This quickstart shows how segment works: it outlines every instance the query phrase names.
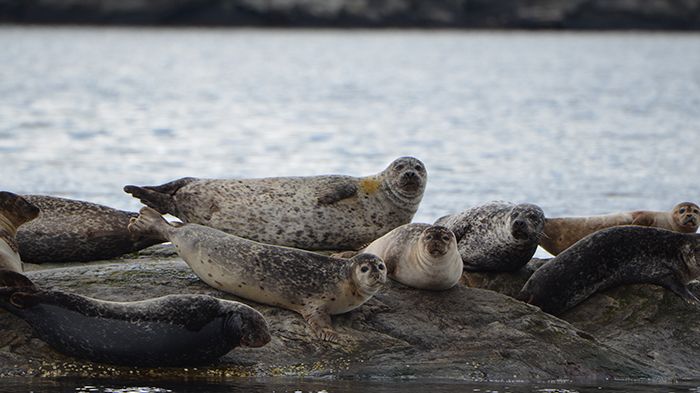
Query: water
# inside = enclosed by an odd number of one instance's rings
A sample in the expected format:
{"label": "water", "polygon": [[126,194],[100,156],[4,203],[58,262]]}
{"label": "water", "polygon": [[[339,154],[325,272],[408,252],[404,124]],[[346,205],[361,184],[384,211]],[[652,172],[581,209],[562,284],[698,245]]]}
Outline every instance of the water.
{"label": "water", "polygon": [[[288,31],[276,30],[36,28],[0,27],[0,189],[23,193],[49,194],[93,201],[122,209],[137,210],[141,204],[120,190],[126,184],[158,184],[180,177],[251,177],[337,173],[360,175],[376,173],[399,155],[414,155],[427,163],[430,182],[415,221],[430,222],[443,215],[494,199],[537,203],[551,216],[596,214],[631,209],[667,210],[682,200],[700,200],[700,171],[695,161],[700,150],[700,35],[696,34],[365,31]],[[222,384],[51,380],[2,380],[1,392],[43,391],[62,392],[140,387],[181,392],[283,391],[486,392],[600,392],[599,385],[493,385],[253,381]],[[603,391],[674,392],[698,391],[699,384],[649,385],[603,385]]]}

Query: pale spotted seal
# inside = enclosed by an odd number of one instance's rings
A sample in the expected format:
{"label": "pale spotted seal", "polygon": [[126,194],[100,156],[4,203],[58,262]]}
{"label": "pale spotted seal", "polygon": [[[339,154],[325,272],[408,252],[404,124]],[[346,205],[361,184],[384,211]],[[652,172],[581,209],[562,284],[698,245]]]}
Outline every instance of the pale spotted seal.
{"label": "pale spotted seal", "polygon": [[602,230],[589,235],[536,270],[523,287],[518,298],[539,307],[544,311],[553,314],[559,314],[577,305],[595,293],[613,287],[627,284],[644,283],[656,284],[671,290],[686,301],[697,304],[698,300],[686,287],[688,282],[700,276],[700,234],[683,234],[662,229],[634,226],[621,226]]}
{"label": "pale spotted seal", "polygon": [[249,306],[236,302],[217,299],[207,295],[173,295],[136,302],[107,302],[61,291],[37,289],[24,275],[7,271],[0,271],[0,306],[29,323],[38,337],[63,354],[102,363],[136,366],[186,366],[212,363],[237,346],[259,347],[268,343],[271,339],[266,321],[261,314]]}
{"label": "pale spotted seal", "polygon": [[509,202],[496,201],[471,208],[458,214],[443,217],[437,220],[434,224],[446,227],[454,232],[458,245],[458,249],[464,263],[465,270],[472,271],[514,271],[527,264],[535,253],[544,223],[544,214],[541,208],[532,204],[514,204]]}
{"label": "pale spotted seal", "polygon": [[693,233],[697,231],[700,224],[700,209],[695,203],[683,202],[675,206],[671,212],[641,211],[635,211],[587,217],[573,217],[549,218],[545,219],[544,234],[540,240],[540,245],[551,254],[556,256],[584,237],[599,230],[615,226],[628,225],[635,225],[655,227],[682,233]]}
{"label": "pale spotted seal", "polygon": [[398,227],[382,237],[374,241],[360,252],[373,254],[382,258],[387,268],[387,276],[405,285],[420,289],[439,290],[449,289],[459,282],[463,269],[463,262],[457,250],[457,243],[453,233],[444,227],[418,223],[413,223]]}
{"label": "pale spotted seal", "polygon": [[23,266],[19,252],[19,248],[16,239],[17,232],[19,228],[39,215],[39,208],[35,206],[20,196],[9,192],[2,191],[0,194],[0,269],[7,269],[16,272],[23,272]]}
{"label": "pale spotted seal", "polygon": [[426,169],[420,161],[411,157],[403,157],[392,162],[388,168],[378,174],[365,177],[354,177],[338,175],[219,180],[184,178],[159,186],[140,187],[127,185],[124,190],[163,214],[169,213],[188,223],[202,224],[242,237],[264,243],[314,250],[356,250],[399,226],[410,222],[417,210],[425,188],[427,177]]}
{"label": "pale spotted seal", "polygon": [[20,254],[25,262],[32,263],[79,262],[110,259],[160,243],[155,240],[136,237],[129,233],[127,227],[130,218],[136,217],[137,213],[122,211],[93,203],[49,196],[27,195],[24,198],[41,209],[41,214],[37,219],[19,229],[17,236]]}
{"label": "pale spotted seal", "polygon": [[292,310],[299,313],[306,319],[314,333],[323,340],[335,341],[339,338],[332,328],[330,315],[345,313],[358,307],[371,298],[386,281],[386,268],[379,257],[369,254],[361,254],[349,260],[329,257],[296,249],[264,244],[231,235],[219,230],[196,224],[173,225],[164,220],[154,209],[143,207],[138,218],[132,220],[129,230],[138,234],[172,242],[179,254],[202,280],[213,287],[250,300]]}

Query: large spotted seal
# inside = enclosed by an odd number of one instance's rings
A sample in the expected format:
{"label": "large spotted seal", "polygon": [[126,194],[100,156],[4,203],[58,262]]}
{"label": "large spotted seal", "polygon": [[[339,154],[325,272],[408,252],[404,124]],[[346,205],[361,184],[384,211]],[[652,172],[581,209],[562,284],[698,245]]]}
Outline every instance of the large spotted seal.
{"label": "large spotted seal", "polygon": [[360,252],[373,254],[379,256],[386,264],[388,276],[393,279],[405,285],[421,289],[438,290],[449,289],[458,283],[462,275],[463,269],[463,262],[457,250],[457,244],[454,234],[446,228],[423,223],[413,223],[398,227],[382,237],[374,241]]}
{"label": "large spotted seal", "polygon": [[399,226],[410,222],[417,210],[426,185],[427,173],[423,164],[415,158],[404,157],[396,160],[378,174],[365,177],[354,177],[338,175],[221,180],[184,178],[159,186],[140,187],[127,185],[124,190],[163,214],[169,213],[188,223],[195,223],[213,227],[238,236],[264,243],[314,250],[356,250]]}
{"label": "large spotted seal", "polygon": [[49,196],[35,195],[25,195],[25,199],[41,209],[41,214],[37,219],[22,227],[17,234],[20,254],[25,262],[34,263],[76,262],[110,259],[159,243],[157,240],[141,238],[130,234],[127,228],[130,218],[136,217],[137,213],[122,211],[93,203]]}
{"label": "large spotted seal", "polygon": [[509,202],[496,201],[471,208],[458,214],[442,217],[436,221],[434,225],[441,225],[453,231],[458,243],[458,249],[464,263],[464,269],[470,271],[514,271],[527,264],[535,253],[544,223],[544,214],[541,208],[532,204],[514,204]]}
{"label": "large spotted seal", "polygon": [[334,341],[339,338],[332,328],[330,315],[345,313],[358,307],[371,298],[386,281],[386,269],[380,258],[370,254],[361,254],[349,260],[329,257],[311,252],[259,243],[228,234],[222,231],[196,224],[171,225],[154,210],[145,206],[137,219],[133,219],[129,227],[132,232],[172,242],[179,254],[202,280],[213,287],[250,300],[292,310],[299,313],[306,319],[314,333],[323,340]]}
{"label": "large spotted seal", "polygon": [[18,195],[8,192],[2,191],[0,194],[0,269],[5,269],[17,272],[23,272],[23,265],[20,257],[18,245],[16,239],[18,228],[32,220],[39,215],[39,208],[30,203],[24,198]]}
{"label": "large spotted seal", "polygon": [[700,224],[700,209],[696,204],[689,202],[678,203],[670,212],[642,211],[635,211],[587,217],[573,217],[549,218],[545,219],[544,234],[540,240],[540,245],[546,250],[555,256],[565,250],[584,237],[599,230],[615,226],[628,225],[635,225],[655,227],[682,233],[696,233]]}
{"label": "large spotted seal", "polygon": [[540,307],[543,311],[553,314],[559,314],[575,306],[597,292],[620,285],[638,283],[648,283],[662,286],[672,291],[687,301],[696,304],[700,302],[686,287],[688,282],[700,276],[700,234],[683,234],[662,229],[634,226],[621,226],[606,229],[596,232],[583,239],[536,270],[523,287],[517,298]]}
{"label": "large spotted seal", "polygon": [[67,355],[103,363],[133,366],[180,366],[206,364],[211,363],[238,346],[261,347],[270,341],[268,326],[262,315],[252,308],[241,303],[222,300],[203,295],[173,295],[137,302],[107,302],[61,291],[37,289],[24,275],[8,271],[0,271],[0,306],[28,322],[36,335],[56,350]]}

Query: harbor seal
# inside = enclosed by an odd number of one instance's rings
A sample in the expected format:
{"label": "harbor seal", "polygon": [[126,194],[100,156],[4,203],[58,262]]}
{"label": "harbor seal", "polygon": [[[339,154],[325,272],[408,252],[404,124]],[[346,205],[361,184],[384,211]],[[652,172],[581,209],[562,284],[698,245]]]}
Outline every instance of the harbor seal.
{"label": "harbor seal", "polygon": [[683,234],[662,229],[636,226],[621,226],[601,230],[586,237],[535,271],[523,287],[517,298],[539,307],[545,312],[557,315],[575,306],[597,292],[625,284],[646,283],[659,285],[672,291],[690,303],[696,304],[700,302],[687,288],[687,283],[700,275],[700,234]]}
{"label": "harbor seal", "polygon": [[463,262],[457,250],[457,244],[454,234],[445,227],[419,223],[413,223],[398,227],[382,237],[374,241],[360,252],[373,254],[378,256],[386,263],[388,277],[408,286],[421,289],[436,290],[446,290],[457,284],[462,276]]}
{"label": "harbor seal", "polygon": [[689,202],[684,202],[676,205],[671,212],[641,211],[635,211],[587,217],[573,217],[549,218],[545,219],[544,234],[540,240],[540,245],[551,254],[555,256],[565,250],[584,237],[599,230],[615,226],[632,225],[655,227],[682,233],[696,233],[700,224],[700,209],[696,204]]}
{"label": "harbor seal", "polygon": [[137,234],[172,242],[178,253],[193,270],[197,276],[210,286],[246,299],[295,311],[303,316],[316,336],[323,340],[337,341],[339,337],[333,330],[330,315],[346,313],[360,306],[372,297],[386,281],[386,267],[379,257],[369,254],[361,254],[349,260],[329,257],[301,250],[264,244],[231,235],[216,229],[196,224],[171,224],[164,220],[159,213],[147,206],[140,210],[140,215],[129,224],[129,230]]}
{"label": "harbor seal", "polygon": [[264,243],[313,250],[356,250],[399,226],[410,222],[417,210],[425,189],[428,174],[423,164],[416,158],[402,157],[391,163],[388,168],[378,174],[365,177],[356,177],[337,175],[222,180],[185,178],[158,186],[137,187],[129,185],[124,190],[161,213],[174,215],[185,222],[206,225],[240,237]]}
{"label": "harbor seal", "polygon": [[458,249],[464,263],[464,269],[470,271],[514,271],[527,264],[535,253],[544,223],[544,214],[541,208],[532,204],[516,204],[500,201],[496,201],[471,208],[458,214],[443,217],[437,220],[434,224],[443,226],[454,232],[458,245]]}
{"label": "harbor seal", "polygon": [[23,319],[32,327],[34,334],[57,351],[67,355],[101,363],[148,367],[203,365],[210,364],[237,346],[259,347],[268,343],[271,339],[267,324],[263,316],[254,309],[241,303],[217,299],[207,295],[173,295],[136,302],[107,302],[61,291],[37,289],[28,278],[20,274],[5,270],[0,272],[0,307]]}
{"label": "harbor seal", "polygon": [[0,269],[7,269],[16,272],[23,272],[23,264],[19,252],[19,248],[16,239],[17,232],[19,228],[37,217],[40,212],[39,208],[35,206],[20,196],[6,191],[0,191]]}
{"label": "harbor seal", "polygon": [[25,262],[36,263],[79,262],[110,259],[160,243],[156,240],[134,237],[127,229],[129,219],[138,215],[137,213],[122,211],[93,203],[49,196],[35,195],[26,195],[24,198],[41,209],[41,214],[37,219],[22,227],[17,234],[20,255]]}

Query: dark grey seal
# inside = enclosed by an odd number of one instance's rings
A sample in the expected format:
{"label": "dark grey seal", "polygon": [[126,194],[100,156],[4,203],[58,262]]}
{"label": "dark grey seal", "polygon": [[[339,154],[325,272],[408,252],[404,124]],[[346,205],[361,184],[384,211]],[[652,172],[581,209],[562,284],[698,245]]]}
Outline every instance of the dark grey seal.
{"label": "dark grey seal", "polygon": [[335,175],[224,180],[185,178],[158,186],[127,186],[123,189],[162,214],[172,214],[185,222],[205,225],[238,236],[263,243],[313,250],[357,250],[399,226],[410,222],[417,210],[423,195],[427,179],[426,169],[419,160],[411,157],[402,157],[391,163],[388,168],[378,174],[362,177]]}
{"label": "dark grey seal", "polygon": [[465,270],[472,271],[515,271],[528,263],[536,251],[543,229],[545,218],[541,208],[532,204],[514,204],[509,202],[496,201],[471,208],[458,214],[445,216],[437,220],[434,224],[446,227],[454,233],[458,244],[458,249],[463,261]]}
{"label": "dark grey seal", "polygon": [[697,304],[698,300],[687,288],[687,283],[700,276],[700,234],[684,234],[656,228],[633,226],[621,226],[602,230],[584,238],[535,271],[526,283],[518,296],[519,299],[540,307],[544,311],[551,314],[559,314],[577,305],[595,293],[610,288],[622,285],[640,283],[656,284],[672,291],[690,303]]}
{"label": "dark grey seal", "polygon": [[156,240],[133,236],[127,229],[130,218],[137,217],[137,213],[123,211],[93,203],[49,196],[33,195],[25,195],[25,199],[42,210],[40,216],[17,231],[17,240],[21,257],[24,262],[36,263],[80,262],[110,259],[160,243]]}
{"label": "dark grey seal", "polygon": [[271,340],[267,324],[261,313],[241,303],[217,299],[207,295],[172,295],[143,301],[123,303],[102,301],[66,292],[37,289],[26,276],[3,269],[0,273],[0,306],[29,323],[36,335],[57,351],[67,355],[102,363],[132,366],[147,366],[151,367],[200,365],[210,364],[237,346],[261,347]]}

